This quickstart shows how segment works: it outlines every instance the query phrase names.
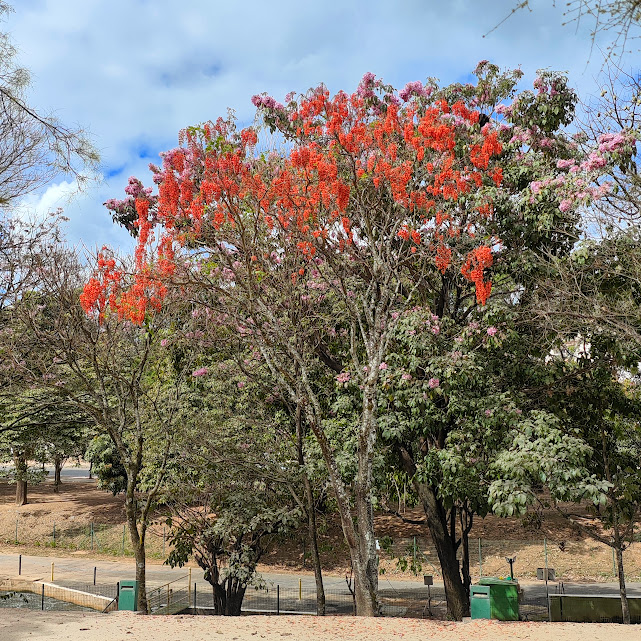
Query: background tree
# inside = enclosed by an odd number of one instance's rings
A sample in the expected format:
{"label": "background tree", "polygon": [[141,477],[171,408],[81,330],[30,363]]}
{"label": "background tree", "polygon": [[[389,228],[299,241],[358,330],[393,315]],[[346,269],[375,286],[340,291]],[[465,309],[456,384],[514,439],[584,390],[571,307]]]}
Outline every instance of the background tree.
{"label": "background tree", "polygon": [[[93,420],[96,431],[109,436],[126,471],[125,512],[136,563],[136,577],[139,582],[139,605],[144,612],[147,608],[145,581],[145,540],[152,511],[163,482],[168,463],[176,447],[175,430],[181,419],[186,378],[191,376],[192,352],[166,349],[164,340],[174,332],[184,307],[177,297],[175,308],[168,300],[162,312],[146,314],[139,326],[106,309],[107,299],[102,300],[103,305],[88,315],[79,298],[86,275],[74,253],[62,246],[49,250],[41,266],[38,295],[24,300],[17,315],[25,323],[24,336],[29,345],[24,351],[30,355],[20,365],[20,373],[30,384],[45,388],[63,402],[72,403]],[[125,275],[116,269],[116,259],[102,254],[97,263],[108,270],[110,283],[117,285]]]}
{"label": "background tree", "polygon": [[245,378],[229,360],[208,367],[208,373],[198,378],[194,391],[203,406],[182,429],[180,454],[172,462],[164,497],[171,514],[169,520],[172,550],[166,563],[183,566],[191,555],[205,572],[205,579],[212,585],[215,613],[239,616],[246,588],[263,583],[255,568],[271,543],[285,544],[286,535],[299,524],[305,502],[296,453],[291,437],[283,438],[282,422],[288,423],[287,417],[275,415],[271,406],[261,401],[260,387],[245,382]]}
{"label": "background tree", "polygon": [[[91,172],[97,167],[98,155],[84,131],[68,128],[52,115],[40,113],[27,103],[26,94],[30,81],[30,73],[16,62],[16,51],[8,34],[0,32],[0,207],[5,208],[13,206],[27,194],[45,185],[61,173],[73,176],[80,185],[91,178]],[[0,4],[0,21],[12,8],[3,0]]]}
{"label": "background tree", "polygon": [[[577,26],[583,21],[588,21],[592,26],[591,37],[593,46],[597,35],[602,32],[613,32],[612,40],[607,50],[609,57],[625,53],[630,39],[638,38],[636,30],[641,22],[641,2],[637,0],[570,0],[565,3],[566,7],[564,15],[567,19],[566,24],[575,22]],[[530,0],[519,0],[505,18],[488,33],[490,33],[499,27],[514,14],[524,9],[531,10]],[[552,0],[552,5],[557,4]]]}
{"label": "background tree", "polygon": [[[586,348],[585,343],[579,343],[578,348],[558,355],[550,367],[559,369],[565,379],[565,384],[546,388],[547,413],[536,411],[513,432],[511,445],[496,458],[495,466],[499,477],[491,484],[490,497],[495,512],[506,515],[524,513],[529,505],[536,504],[547,508],[552,507],[584,534],[613,548],[616,554],[623,618],[623,623],[630,623],[622,552],[633,542],[633,528],[641,513],[641,476],[638,464],[638,454],[641,442],[638,376],[639,348],[617,354],[607,345],[597,339]],[[586,514],[577,510],[579,502],[592,507]],[[621,380],[624,370],[634,376],[625,381]],[[549,498],[540,492],[541,485],[549,490]]]}

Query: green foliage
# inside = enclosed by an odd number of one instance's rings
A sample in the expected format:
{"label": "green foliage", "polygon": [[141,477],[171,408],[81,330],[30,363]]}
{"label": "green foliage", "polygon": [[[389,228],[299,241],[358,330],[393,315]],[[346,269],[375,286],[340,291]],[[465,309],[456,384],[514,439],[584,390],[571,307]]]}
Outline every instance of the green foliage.
{"label": "green foliage", "polygon": [[127,473],[117,449],[110,437],[107,435],[101,435],[94,438],[89,445],[84,457],[92,466],[92,471],[97,477],[99,487],[110,491],[115,495],[125,491],[127,486]]}

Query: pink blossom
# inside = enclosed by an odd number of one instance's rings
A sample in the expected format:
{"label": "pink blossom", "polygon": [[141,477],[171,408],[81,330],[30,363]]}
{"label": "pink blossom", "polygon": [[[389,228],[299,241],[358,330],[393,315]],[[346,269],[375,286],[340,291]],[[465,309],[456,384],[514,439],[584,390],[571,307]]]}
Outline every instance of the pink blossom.
{"label": "pink blossom", "polygon": [[243,389],[245,387],[246,383],[241,381],[240,380],[237,384],[238,389]]}
{"label": "pink blossom", "polygon": [[349,372],[341,372],[340,374],[336,376],[336,378],[337,382],[342,384],[346,383],[350,380],[351,376]]}
{"label": "pink blossom", "polygon": [[490,417],[492,414],[492,413],[490,409],[486,409],[485,411],[485,415],[486,417]]}
{"label": "pink blossom", "polygon": [[407,373],[403,373],[401,377],[401,379],[407,381],[412,380],[412,378],[411,374]]}
{"label": "pink blossom", "polygon": [[379,366],[379,370],[383,371],[388,369],[388,364],[387,366],[386,362],[381,362]]}
{"label": "pink blossom", "polygon": [[608,134],[603,134],[598,138],[599,146],[599,151],[603,152],[606,151],[614,151],[626,144],[626,137],[621,133],[606,133]]}
{"label": "pink blossom", "polygon": [[490,336],[494,336],[497,332],[497,328],[493,326],[487,328],[487,334]]}
{"label": "pink blossom", "polygon": [[163,347],[165,347],[167,346],[169,342],[168,339],[163,339],[160,341],[160,345]]}
{"label": "pink blossom", "polygon": [[192,374],[193,377],[198,377],[206,375],[208,373],[208,369],[205,367],[203,367],[193,371]]}
{"label": "pink blossom", "polygon": [[428,384],[431,389],[437,388],[440,384],[440,380],[438,378],[434,378],[434,377],[429,379]]}
{"label": "pink blossom", "polygon": [[440,332],[440,328],[436,325],[431,327],[431,330],[433,334],[438,335]]}
{"label": "pink blossom", "polygon": [[589,170],[589,171],[600,168],[606,165],[607,163],[606,159],[597,152],[591,152],[588,157],[587,161],[581,164],[582,168]]}
{"label": "pink blossom", "polygon": [[418,81],[407,83],[403,90],[400,91],[398,95],[403,101],[408,102],[413,95],[419,96],[429,96],[431,92],[431,88],[424,88],[422,83]]}
{"label": "pink blossom", "polygon": [[559,208],[562,212],[566,212],[570,209],[572,205],[572,201],[568,199],[565,199],[560,203]]}

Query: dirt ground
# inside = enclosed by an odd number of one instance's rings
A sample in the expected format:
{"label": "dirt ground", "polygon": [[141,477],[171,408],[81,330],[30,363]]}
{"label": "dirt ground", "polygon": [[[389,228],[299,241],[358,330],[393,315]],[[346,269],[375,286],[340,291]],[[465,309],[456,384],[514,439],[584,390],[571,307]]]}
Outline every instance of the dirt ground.
{"label": "dirt ground", "polygon": [[[0,481],[0,551],[11,553],[46,554],[66,555],[112,558],[131,555],[127,535],[123,536],[123,498],[98,489],[95,480],[76,480],[64,482],[56,495],[51,480],[29,488],[29,503],[21,508],[14,504],[15,486]],[[508,566],[504,558],[516,555],[515,572],[520,578],[536,578],[536,567],[544,567],[546,548],[549,567],[554,567],[558,577],[568,581],[612,581],[614,577],[612,549],[580,536],[559,515],[546,514],[537,528],[517,518],[501,519],[491,516],[476,520],[471,537],[471,556],[472,575],[508,575]],[[425,525],[405,524],[395,516],[377,515],[375,525],[378,538],[391,537],[393,543],[391,553],[381,553],[381,566],[389,577],[403,578],[395,558],[417,556],[422,563],[421,573],[439,576],[437,559]],[[276,572],[310,570],[304,529],[285,545],[276,540],[263,560],[262,570]],[[320,547],[324,570],[329,574],[343,575],[348,564],[347,550],[337,520],[320,520]],[[160,515],[148,537],[149,563],[163,562],[169,548],[167,532]],[[637,542],[625,552],[626,574],[629,581],[641,581],[641,543]],[[417,508],[407,511],[406,517],[420,520],[423,516]],[[479,538],[482,542],[479,568]]]}
{"label": "dirt ground", "polygon": [[79,641],[173,641],[178,638],[193,641],[209,641],[216,639],[235,641],[317,641],[387,641],[397,639],[405,641],[422,641],[433,639],[440,641],[518,641],[528,639],[539,641],[583,641],[586,637],[593,641],[639,641],[639,626],[624,626],[613,624],[535,623],[505,623],[479,620],[465,623],[437,622],[407,619],[368,619],[353,617],[337,617],[245,616],[237,618],[223,617],[164,616],[146,617],[127,612],[120,612],[104,615],[68,613],[27,612],[11,610],[0,610],[0,638],[4,641]]}

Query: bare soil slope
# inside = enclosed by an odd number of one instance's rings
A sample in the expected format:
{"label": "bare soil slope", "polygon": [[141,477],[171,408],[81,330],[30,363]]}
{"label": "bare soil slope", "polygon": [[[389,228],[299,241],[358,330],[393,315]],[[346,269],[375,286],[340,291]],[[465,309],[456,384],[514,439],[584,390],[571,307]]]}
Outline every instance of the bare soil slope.
{"label": "bare soil slope", "polygon": [[[95,480],[75,480],[62,483],[59,493],[54,493],[51,480],[29,488],[29,504],[17,508],[14,503],[15,486],[0,481],[0,550],[7,552],[49,554],[55,546],[55,555],[122,556],[129,556],[128,535],[123,537],[123,498],[98,489]],[[518,518],[502,519],[491,516],[476,520],[472,533],[471,563],[473,575],[506,575],[509,568],[504,558],[516,556],[515,573],[522,578],[535,578],[537,567],[545,566],[545,552],[547,548],[549,567],[555,567],[558,577],[568,581],[587,580],[614,581],[612,549],[584,537],[558,515],[548,512],[535,527]],[[425,525],[410,525],[393,516],[380,514],[376,518],[376,531],[379,539],[392,538],[392,554],[381,552],[381,566],[389,574],[399,577],[396,558],[417,556],[422,563],[422,573],[438,575],[438,563]],[[290,571],[311,570],[305,540],[305,531],[303,527],[289,542],[275,541],[263,563],[274,571]],[[320,546],[324,569],[340,576],[348,566],[348,557],[338,520],[330,518],[321,521]],[[148,539],[150,561],[163,562],[169,546],[160,514]],[[625,553],[627,577],[630,581],[641,581],[641,542],[636,542]],[[417,508],[405,512],[408,518],[419,520],[423,517]]]}

